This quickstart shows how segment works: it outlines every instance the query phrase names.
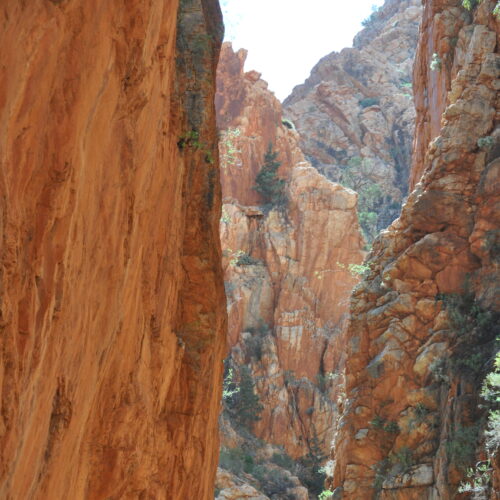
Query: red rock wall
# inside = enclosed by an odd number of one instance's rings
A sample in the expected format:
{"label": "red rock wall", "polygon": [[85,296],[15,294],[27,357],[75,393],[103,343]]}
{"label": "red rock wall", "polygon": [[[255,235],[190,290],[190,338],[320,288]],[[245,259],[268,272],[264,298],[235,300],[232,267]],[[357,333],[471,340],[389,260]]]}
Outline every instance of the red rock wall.
{"label": "red rock wall", "polygon": [[[225,313],[218,233],[220,197],[216,159],[216,136],[213,104],[215,67],[221,34],[219,8],[212,0],[187,0],[177,18],[177,1],[137,0],[122,3],[87,0],[22,2],[5,0],[0,7],[0,195],[1,244],[0,263],[1,350],[0,361],[0,498],[33,498],[150,498],[161,499],[212,498],[218,448],[217,425],[224,340]],[[178,141],[196,128],[203,146],[178,148]]]}
{"label": "red rock wall", "polygon": [[223,197],[228,200],[232,199],[246,205],[257,205],[262,202],[258,193],[252,189],[255,184],[255,178],[262,165],[264,155],[270,143],[280,154],[279,159],[282,165],[279,170],[281,176],[286,177],[294,164],[304,160],[303,154],[298,147],[297,142],[282,124],[282,111],[280,103],[268,88],[266,82],[260,78],[260,73],[253,71],[244,72],[244,65],[248,53],[244,49],[234,52],[230,43],[223,43],[217,74],[217,90],[216,97],[217,121],[220,132],[220,139],[219,143],[223,173],[221,177]]}
{"label": "red rock wall", "polygon": [[[346,376],[347,401],[332,454],[335,464],[331,487],[344,499],[378,498],[385,499],[459,498],[456,488],[465,475],[464,466],[454,459],[448,444],[457,442],[457,430],[474,428],[485,412],[478,407],[481,378],[490,367],[495,350],[495,323],[483,331],[470,310],[457,326],[456,315],[443,298],[443,294],[475,295],[475,306],[495,319],[500,310],[498,291],[499,162],[498,97],[500,22],[491,14],[496,2],[484,0],[471,15],[452,1],[426,0],[415,73],[419,75],[414,182],[419,179],[399,218],[376,241],[369,259],[371,273],[354,291],[351,302],[351,325],[348,334]],[[454,33],[454,50],[441,55],[442,67],[431,71],[429,56],[444,49],[445,41]],[[479,440],[472,440],[479,450],[467,458],[470,466],[484,457]],[[477,366],[471,365],[472,358],[479,360]]]}
{"label": "red rock wall", "polygon": [[[231,362],[236,366],[246,364],[251,367],[263,407],[262,418],[254,427],[255,434],[268,442],[281,445],[294,457],[306,455],[314,437],[326,454],[332,438],[340,384],[327,377],[337,371],[343,360],[341,349],[350,290],[360,278],[348,268],[350,264],[360,264],[364,254],[356,213],[357,194],[328,180],[306,162],[298,145],[298,134],[282,123],[281,105],[255,71],[243,72],[244,50],[234,54],[230,45],[224,44],[218,71],[217,109],[221,140],[221,170],[224,201],[221,234],[224,255],[223,264],[228,293],[229,341]],[[282,162],[280,173],[287,181],[288,204],[285,209],[261,209],[257,194],[252,188],[270,141]],[[227,130],[239,129],[239,134],[231,139],[235,157],[228,159]],[[237,265],[241,252],[256,260],[252,265]]]}

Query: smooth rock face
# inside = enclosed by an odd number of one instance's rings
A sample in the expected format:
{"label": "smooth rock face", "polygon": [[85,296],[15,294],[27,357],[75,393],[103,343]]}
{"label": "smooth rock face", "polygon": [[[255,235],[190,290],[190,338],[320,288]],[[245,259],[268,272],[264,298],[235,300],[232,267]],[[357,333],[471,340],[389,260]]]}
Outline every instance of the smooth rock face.
{"label": "smooth rock face", "polygon": [[[383,499],[458,499],[457,486],[464,477],[464,466],[453,457],[453,446],[460,446],[460,432],[475,429],[485,411],[478,408],[481,378],[495,349],[494,339],[498,323],[482,331],[471,308],[457,323],[457,310],[450,306],[450,293],[462,300],[473,293],[483,319],[497,317],[500,310],[498,260],[498,229],[500,221],[499,159],[498,98],[500,71],[499,41],[500,23],[492,14],[496,2],[484,0],[470,15],[453,1],[426,0],[416,65],[417,121],[413,177],[415,186],[399,218],[376,240],[368,261],[371,272],[354,290],[351,300],[351,320],[348,336],[358,339],[355,350],[347,343],[346,384],[347,400],[332,453],[335,465],[330,487],[347,500],[377,497]],[[470,466],[485,457],[479,449],[467,458]],[[442,58],[442,68],[429,69],[434,52]],[[498,485],[498,462],[491,480]],[[472,438],[472,450],[480,442]]]}
{"label": "smooth rock face", "polygon": [[[0,497],[7,499],[125,499],[148,498],[161,499],[212,498],[218,447],[217,427],[226,318],[218,234],[220,199],[216,159],[217,140],[213,105],[216,63],[221,35],[219,6],[213,0],[186,0],[177,18],[178,2],[171,0],[133,1],[124,3],[87,0],[22,2],[5,0],[0,7],[0,215],[2,238],[0,258],[1,295],[0,414]],[[199,136],[200,148],[188,143],[194,129]]]}
{"label": "smooth rock face", "polygon": [[300,145],[307,159],[321,172],[332,180],[337,181],[353,159],[361,158],[370,163],[370,175],[377,183],[387,197],[386,204],[395,203],[393,211],[386,209],[380,220],[380,228],[386,228],[397,216],[402,197],[406,195],[410,168],[415,114],[412,96],[412,69],[421,14],[421,0],[388,0],[363,30],[355,38],[353,48],[347,48],[338,53],[334,52],[322,58],[312,70],[311,75],[302,85],[298,85],[284,102],[285,116],[293,120],[300,135]]}
{"label": "smooth rock face", "polygon": [[[359,278],[352,270],[352,265],[361,263],[364,253],[356,213],[357,193],[329,181],[305,161],[298,146],[298,134],[282,122],[280,104],[254,72],[243,73],[244,51],[234,53],[230,45],[224,44],[218,71],[217,111],[221,137],[221,166],[224,203],[220,229],[223,248],[223,263],[228,301],[230,358],[235,366],[249,364],[264,408],[262,419],[253,426],[257,436],[269,442],[281,445],[294,458],[306,455],[315,441],[325,453],[329,448],[335,429],[341,390],[340,380],[333,377],[344,361],[342,357],[348,294]],[[283,210],[257,207],[258,195],[252,188],[270,142],[279,153],[280,175],[287,180],[288,206]],[[252,259],[238,265],[241,254]],[[232,130],[231,145],[227,147],[228,130]],[[234,152],[228,159],[228,148]]]}

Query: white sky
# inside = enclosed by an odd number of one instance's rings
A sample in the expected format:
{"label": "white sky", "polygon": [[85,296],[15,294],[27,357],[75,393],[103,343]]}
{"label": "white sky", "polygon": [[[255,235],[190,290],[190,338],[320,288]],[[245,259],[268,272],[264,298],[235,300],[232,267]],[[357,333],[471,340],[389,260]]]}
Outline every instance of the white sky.
{"label": "white sky", "polygon": [[245,70],[256,70],[262,73],[262,78],[269,83],[269,87],[281,101],[289,95],[294,86],[302,83],[308,77],[313,66],[324,56],[333,51],[340,51],[342,48],[352,46],[352,39],[362,28],[361,21],[371,14],[373,6],[381,6],[384,0],[221,0],[226,28],[226,40],[232,41],[234,49],[245,48],[249,51]]}

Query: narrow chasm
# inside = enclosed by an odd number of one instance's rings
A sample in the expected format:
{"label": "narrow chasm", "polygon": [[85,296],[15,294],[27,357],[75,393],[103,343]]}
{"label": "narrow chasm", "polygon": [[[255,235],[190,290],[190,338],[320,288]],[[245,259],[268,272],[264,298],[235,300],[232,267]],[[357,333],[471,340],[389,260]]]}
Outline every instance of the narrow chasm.
{"label": "narrow chasm", "polygon": [[215,488],[215,499],[284,499],[402,500],[467,498],[496,500],[500,486],[500,380],[500,316],[498,259],[500,210],[499,54],[500,4],[496,1],[386,0],[363,24],[351,47],[323,56],[308,76],[281,104],[256,68],[245,68],[248,51],[224,42],[217,71],[216,107],[223,202],[220,229],[228,318],[228,339],[220,420],[221,448]]}
{"label": "narrow chasm", "polygon": [[[378,0],[349,47],[324,50],[306,79],[303,74],[288,96],[263,67],[247,67],[253,53],[230,41],[239,23],[229,24],[225,42],[223,22],[231,2],[259,17],[251,35],[261,40],[267,27],[289,29],[273,39],[293,47],[339,32],[357,6],[371,1],[325,2],[319,11],[304,2],[300,29],[290,28],[295,2],[252,0],[129,0],[121,3],[92,0],[2,0],[0,12],[0,498],[8,500],[406,500],[500,500],[500,0]],[[313,45],[279,53],[272,65],[286,78]]]}

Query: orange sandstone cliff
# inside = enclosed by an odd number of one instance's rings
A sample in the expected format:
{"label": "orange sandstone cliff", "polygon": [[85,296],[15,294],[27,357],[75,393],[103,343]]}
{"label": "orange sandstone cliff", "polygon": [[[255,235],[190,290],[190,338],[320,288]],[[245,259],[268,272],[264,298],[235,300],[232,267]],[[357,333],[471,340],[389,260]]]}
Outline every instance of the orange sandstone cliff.
{"label": "orange sandstone cliff", "polygon": [[[414,188],[400,216],[375,242],[368,260],[370,274],[355,288],[351,301],[351,321],[348,334],[346,373],[347,400],[332,453],[334,472],[331,484],[334,499],[462,499],[458,489],[468,467],[474,469],[469,483],[474,490],[463,498],[497,498],[499,453],[483,433],[486,418],[483,403],[478,396],[484,376],[492,368],[500,315],[498,259],[500,211],[499,108],[500,57],[498,53],[500,22],[493,12],[497,2],[484,0],[469,12],[456,0],[425,0],[415,72],[417,117],[412,184]],[[480,481],[481,463],[488,472]],[[490,446],[490,463],[483,448]]]}
{"label": "orange sandstone cliff", "polygon": [[161,499],[212,498],[218,448],[217,422],[224,351],[225,309],[218,231],[220,198],[214,106],[215,69],[221,37],[220,9],[214,0],[182,0],[180,9],[176,0],[105,2],[94,0],[57,0],[24,2],[5,0],[0,7],[0,217],[1,231],[0,274],[1,347],[0,356],[0,497],[7,499],[103,499],[148,498]]}
{"label": "orange sandstone cliff", "polygon": [[[333,437],[338,410],[339,384],[335,377],[344,361],[342,345],[350,290],[359,279],[353,269],[362,262],[364,243],[359,231],[356,210],[357,194],[328,180],[306,162],[298,145],[298,135],[289,122],[283,122],[281,105],[255,71],[244,72],[245,51],[234,52],[229,44],[224,44],[218,70],[216,102],[220,139],[223,203],[221,230],[226,290],[228,296],[229,364],[237,375],[239,368],[246,365],[250,368],[263,409],[260,420],[252,426],[253,433],[267,443],[281,446],[294,460],[313,452],[326,455]],[[267,206],[253,187],[270,143],[282,162],[278,174],[286,181],[287,205],[281,208]],[[224,447],[241,446],[241,440],[234,439],[234,434],[225,432]],[[230,495],[226,479],[220,482],[225,495]],[[289,498],[304,498],[295,493]]]}

